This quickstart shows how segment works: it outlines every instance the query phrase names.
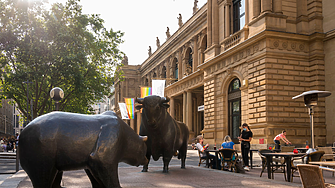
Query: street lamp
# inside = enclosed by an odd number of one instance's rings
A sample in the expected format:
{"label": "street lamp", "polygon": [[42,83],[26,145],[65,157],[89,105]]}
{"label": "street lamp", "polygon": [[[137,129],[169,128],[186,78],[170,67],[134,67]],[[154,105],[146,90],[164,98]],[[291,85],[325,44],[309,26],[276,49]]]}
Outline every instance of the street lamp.
{"label": "street lamp", "polygon": [[311,130],[311,145],[313,149],[314,147],[314,127],[313,116],[314,112],[313,111],[313,107],[317,105],[318,99],[318,98],[327,97],[331,95],[331,92],[327,91],[310,90],[312,91],[308,91],[294,97],[291,99],[296,99],[301,97],[304,96],[304,99],[305,107],[306,105],[309,109],[310,120]]}
{"label": "street lamp", "polygon": [[50,96],[55,102],[55,110],[58,111],[59,109],[59,101],[64,97],[64,93],[62,89],[58,87],[53,88],[50,92]]}
{"label": "street lamp", "polygon": [[27,84],[27,119],[28,123],[29,122],[28,118],[29,112],[29,85],[28,84],[30,83],[34,83],[32,82],[31,82],[28,80],[21,83]]}

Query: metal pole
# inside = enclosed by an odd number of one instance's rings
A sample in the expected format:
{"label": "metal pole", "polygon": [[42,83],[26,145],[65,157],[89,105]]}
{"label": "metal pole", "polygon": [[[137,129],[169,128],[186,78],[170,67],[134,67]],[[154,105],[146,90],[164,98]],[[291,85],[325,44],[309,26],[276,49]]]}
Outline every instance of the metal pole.
{"label": "metal pole", "polygon": [[314,150],[315,143],[314,140],[314,128],[313,113],[314,115],[313,111],[313,107],[312,105],[309,109],[310,120],[311,128],[311,145]]}
{"label": "metal pole", "polygon": [[6,133],[6,115],[4,115],[4,119],[5,131],[5,135]]}
{"label": "metal pole", "polygon": [[28,115],[29,117],[29,94],[28,96],[29,92],[29,88],[28,79],[27,81],[27,120],[29,123]]}
{"label": "metal pole", "polygon": [[55,102],[55,110],[58,111],[59,109],[59,103],[57,102]]}
{"label": "metal pole", "polygon": [[31,99],[31,113],[32,121],[34,119],[33,116],[33,99]]}

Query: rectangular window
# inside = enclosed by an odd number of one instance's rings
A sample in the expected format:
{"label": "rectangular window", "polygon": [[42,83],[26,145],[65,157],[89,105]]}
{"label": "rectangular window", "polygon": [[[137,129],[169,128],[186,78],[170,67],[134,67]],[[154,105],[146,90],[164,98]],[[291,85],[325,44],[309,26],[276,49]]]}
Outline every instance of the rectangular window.
{"label": "rectangular window", "polygon": [[234,0],[233,3],[233,31],[234,33],[238,31],[244,27],[245,23],[245,0]]}

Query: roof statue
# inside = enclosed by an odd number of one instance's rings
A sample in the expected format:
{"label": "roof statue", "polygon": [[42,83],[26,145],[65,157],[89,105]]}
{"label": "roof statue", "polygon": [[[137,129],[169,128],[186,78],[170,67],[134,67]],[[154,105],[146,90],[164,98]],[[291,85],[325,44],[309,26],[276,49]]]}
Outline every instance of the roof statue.
{"label": "roof statue", "polygon": [[151,46],[149,46],[148,53],[149,57],[150,56],[152,55]]}
{"label": "roof statue", "polygon": [[160,41],[158,37],[156,37],[156,45],[158,49],[160,46]]}
{"label": "roof statue", "polygon": [[198,10],[198,5],[197,7],[198,0],[196,0],[194,1],[193,14],[195,14]]}
{"label": "roof statue", "polygon": [[128,65],[128,58],[125,54],[124,57],[122,61],[120,62],[124,65]]}
{"label": "roof statue", "polygon": [[167,27],[167,29],[166,33],[167,39],[170,38],[171,35],[170,34],[169,27]]}
{"label": "roof statue", "polygon": [[180,28],[183,24],[182,19],[182,15],[180,13],[178,18],[177,16],[178,20],[178,24]]}

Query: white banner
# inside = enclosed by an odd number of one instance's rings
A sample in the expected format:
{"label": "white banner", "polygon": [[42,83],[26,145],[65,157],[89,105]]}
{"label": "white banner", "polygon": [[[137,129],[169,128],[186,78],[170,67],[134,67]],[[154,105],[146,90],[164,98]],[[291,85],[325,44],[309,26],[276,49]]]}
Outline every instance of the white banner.
{"label": "white banner", "polygon": [[152,95],[156,95],[162,97],[164,97],[165,81],[166,80],[152,80]]}
{"label": "white banner", "polygon": [[126,105],[125,103],[118,103],[119,105],[120,110],[122,118],[123,119],[129,119],[127,110]]}

